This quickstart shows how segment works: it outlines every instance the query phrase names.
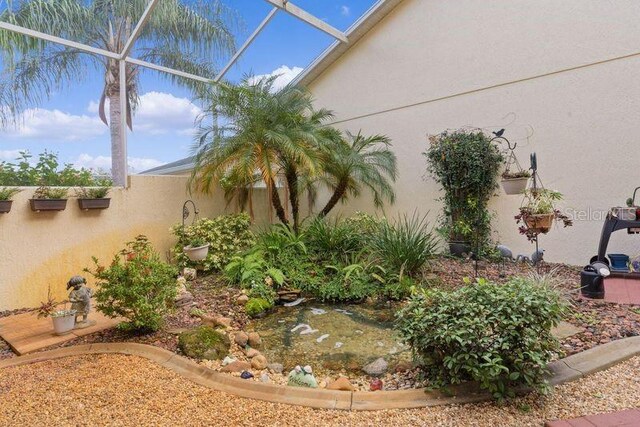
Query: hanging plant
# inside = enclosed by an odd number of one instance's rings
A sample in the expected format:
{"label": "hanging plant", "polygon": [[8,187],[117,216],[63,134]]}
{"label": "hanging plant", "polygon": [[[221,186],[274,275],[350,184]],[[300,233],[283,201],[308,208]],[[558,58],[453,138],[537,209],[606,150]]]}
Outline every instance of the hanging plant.
{"label": "hanging plant", "polygon": [[515,216],[516,223],[520,225],[519,228],[520,233],[526,236],[529,241],[535,241],[539,234],[545,234],[549,232],[554,221],[562,221],[564,227],[572,226],[572,220],[555,208],[554,203],[563,199],[562,193],[556,191],[542,188],[543,189],[529,189],[524,192],[525,200],[519,211],[519,214]]}
{"label": "hanging plant", "polygon": [[502,178],[501,183],[504,190],[507,195],[511,195],[522,194],[525,190],[532,175],[529,170],[523,170],[516,157],[513,149],[510,149],[505,163],[506,165],[505,171],[502,174]]}

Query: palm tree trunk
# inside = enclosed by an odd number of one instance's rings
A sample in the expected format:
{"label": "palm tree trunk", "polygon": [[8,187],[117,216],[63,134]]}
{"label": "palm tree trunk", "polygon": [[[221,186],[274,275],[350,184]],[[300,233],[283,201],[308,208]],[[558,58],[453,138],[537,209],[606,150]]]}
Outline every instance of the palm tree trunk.
{"label": "palm tree trunk", "polygon": [[[122,136],[121,115],[120,96],[119,91],[113,91],[116,92],[109,95],[109,114],[110,118],[109,122],[111,141],[112,165],[112,175],[116,181],[121,178],[126,170],[127,161],[123,145]],[[121,186],[125,186],[126,182],[114,182],[115,184]]]}
{"label": "palm tree trunk", "polygon": [[332,196],[327,203],[320,213],[318,214],[320,217],[324,217],[334,208],[337,203],[341,200],[345,193],[347,188],[347,181],[344,180],[339,182]]}
{"label": "palm tree trunk", "polygon": [[288,226],[289,222],[285,213],[278,191],[277,187],[274,182],[273,184],[271,184],[272,188],[271,193],[272,204],[276,212],[277,216],[282,223]]}
{"label": "palm tree trunk", "polygon": [[294,232],[298,234],[299,228],[299,204],[298,183],[297,185],[298,180],[297,171],[293,167],[288,169],[285,175],[287,183],[289,190],[289,197],[292,210],[293,226]]}

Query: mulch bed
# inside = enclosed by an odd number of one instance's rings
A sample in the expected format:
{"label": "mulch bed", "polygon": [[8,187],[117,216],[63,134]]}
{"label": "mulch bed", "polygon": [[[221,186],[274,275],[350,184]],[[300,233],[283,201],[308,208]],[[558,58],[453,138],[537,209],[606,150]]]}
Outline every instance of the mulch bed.
{"label": "mulch bed", "polygon": [[[582,298],[579,291],[579,268],[565,265],[544,263],[540,268],[540,273],[549,273],[554,275],[572,305],[571,313],[566,320],[573,325],[584,328],[584,332],[565,339],[561,342],[565,355],[570,355],[607,342],[640,334],[640,308],[638,307]],[[189,314],[191,308],[196,307],[210,314],[217,314],[233,319],[232,327],[242,330],[248,321],[243,307],[235,303],[239,290],[227,286],[214,275],[199,278],[187,286],[194,297],[194,305],[188,308],[178,310],[167,318],[167,324],[163,330],[146,334],[135,334],[114,329],[107,330],[66,342],[60,346],[69,346],[92,343],[128,341],[153,345],[177,352],[177,331],[199,325],[200,319]],[[474,261],[453,259],[442,257],[431,262],[429,267],[425,272],[425,278],[432,286],[440,286],[452,289],[462,286],[464,277],[474,278]],[[478,276],[501,283],[516,275],[525,275],[534,273],[532,267],[523,263],[508,263],[504,265],[497,263],[479,262]],[[15,356],[6,343],[0,339],[0,359]],[[0,312],[0,317],[26,312],[28,308],[19,310]]]}

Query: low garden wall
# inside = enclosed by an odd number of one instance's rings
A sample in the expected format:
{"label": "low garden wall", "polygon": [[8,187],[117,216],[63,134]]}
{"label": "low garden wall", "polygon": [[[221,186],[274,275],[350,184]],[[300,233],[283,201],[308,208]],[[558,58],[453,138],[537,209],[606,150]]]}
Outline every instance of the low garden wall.
{"label": "low garden wall", "polygon": [[[51,287],[52,295],[58,299],[66,298],[65,284],[71,276],[82,273],[83,268],[91,266],[93,255],[106,263],[129,241],[139,234],[145,234],[160,253],[168,257],[175,240],[169,230],[172,225],[182,222],[182,204],[188,199],[194,200],[200,212],[199,217],[210,217],[225,213],[226,203],[221,193],[206,196],[199,194],[188,195],[187,189],[187,178],[178,176],[131,176],[129,188],[113,188],[110,193],[111,207],[102,211],[81,211],[74,197],[69,198],[66,210],[59,212],[32,212],[28,204],[34,189],[29,187],[15,196],[11,213],[0,215],[0,310],[4,310],[35,306],[47,298],[47,288]],[[265,195],[258,194],[253,197],[257,224],[268,222],[269,218]],[[90,285],[92,279],[87,275]]]}

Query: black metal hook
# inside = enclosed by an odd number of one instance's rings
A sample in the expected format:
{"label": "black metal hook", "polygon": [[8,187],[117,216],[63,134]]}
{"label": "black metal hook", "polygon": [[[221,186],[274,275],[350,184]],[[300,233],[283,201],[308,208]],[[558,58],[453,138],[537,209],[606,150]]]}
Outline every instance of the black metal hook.
{"label": "black metal hook", "polygon": [[187,205],[188,205],[190,202],[193,207],[194,214],[194,218],[192,222],[193,223],[199,213],[199,211],[196,206],[194,202],[190,199],[183,204],[182,215],[182,223],[183,227],[184,227],[186,219],[190,216],[190,211]]}

